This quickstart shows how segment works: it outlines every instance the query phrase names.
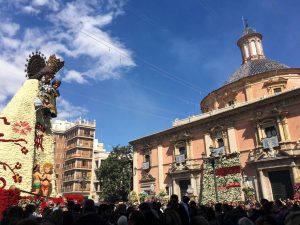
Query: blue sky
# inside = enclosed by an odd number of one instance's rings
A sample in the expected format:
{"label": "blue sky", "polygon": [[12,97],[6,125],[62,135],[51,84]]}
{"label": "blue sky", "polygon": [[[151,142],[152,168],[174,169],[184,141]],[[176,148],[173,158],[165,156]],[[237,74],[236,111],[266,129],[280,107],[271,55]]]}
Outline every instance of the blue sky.
{"label": "blue sky", "polygon": [[61,96],[58,101],[59,119],[74,120],[80,116],[89,120],[97,120],[97,137],[103,141],[107,149],[118,144],[125,145],[131,140],[171,127],[171,123],[177,118],[183,118],[200,113],[199,103],[205,95],[223,85],[226,80],[241,64],[240,52],[235,43],[243,32],[242,16],[248,19],[250,25],[263,34],[264,51],[267,57],[281,62],[292,67],[300,67],[300,48],[300,2],[296,0],[285,1],[275,0],[230,1],[218,0],[193,0],[189,1],[171,0],[118,0],[63,1],[57,0],[18,0],[10,1],[0,0],[1,8],[0,18],[2,22],[0,29],[0,110],[21,86],[25,79],[24,67],[27,54],[38,49],[48,56],[55,53],[65,60],[65,68],[58,73],[63,82],[60,88]]}

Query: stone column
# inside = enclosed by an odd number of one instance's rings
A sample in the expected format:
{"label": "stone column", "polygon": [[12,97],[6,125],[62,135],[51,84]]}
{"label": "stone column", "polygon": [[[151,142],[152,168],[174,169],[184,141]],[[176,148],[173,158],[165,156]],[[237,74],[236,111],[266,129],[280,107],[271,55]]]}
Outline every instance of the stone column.
{"label": "stone column", "polygon": [[163,151],[162,145],[158,145],[157,150],[158,167],[158,180],[159,190],[164,189],[164,179],[163,162],[163,155],[162,151]]}

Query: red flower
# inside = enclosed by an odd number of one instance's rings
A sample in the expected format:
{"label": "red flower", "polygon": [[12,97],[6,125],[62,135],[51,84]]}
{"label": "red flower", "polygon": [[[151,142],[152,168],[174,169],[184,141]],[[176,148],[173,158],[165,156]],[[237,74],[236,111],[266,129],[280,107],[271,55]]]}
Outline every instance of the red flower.
{"label": "red flower", "polygon": [[13,124],[12,126],[12,130],[16,133],[19,133],[21,135],[27,135],[31,130],[32,129],[30,125],[27,121],[20,121],[18,124],[18,122]]}
{"label": "red flower", "polygon": [[233,167],[228,167],[220,168],[216,169],[216,175],[221,176],[225,176],[229,174],[231,174],[240,173],[241,169],[240,171],[240,166],[231,166]]}
{"label": "red flower", "polygon": [[22,176],[21,176],[17,173],[11,177],[13,178],[13,179],[15,183],[21,183],[22,181]]}

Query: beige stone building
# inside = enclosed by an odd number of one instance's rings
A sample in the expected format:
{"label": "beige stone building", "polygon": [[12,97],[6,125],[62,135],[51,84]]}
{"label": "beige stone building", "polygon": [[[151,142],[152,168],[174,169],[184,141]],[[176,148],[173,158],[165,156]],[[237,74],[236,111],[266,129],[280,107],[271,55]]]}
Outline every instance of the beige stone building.
{"label": "beige stone building", "polygon": [[101,189],[99,181],[96,176],[95,170],[99,168],[101,164],[102,160],[104,160],[108,157],[109,153],[104,148],[104,144],[99,142],[96,138],[95,140],[94,145],[94,151],[92,167],[91,186],[90,194],[90,198],[94,200],[96,203],[97,201],[98,203],[101,192]]}
{"label": "beige stone building", "polygon": [[[231,155],[238,152],[242,179],[234,182],[240,187],[250,186],[255,188],[257,198],[263,198],[273,199],[293,197],[293,185],[299,176],[300,156],[300,68],[291,68],[279,62],[266,58],[262,43],[262,35],[249,27],[245,27],[244,31],[237,43],[242,55],[242,64],[229,78],[223,86],[207,95],[200,104],[203,113],[180,120],[175,120],[171,128],[130,141],[134,148],[133,160],[134,174],[133,182],[135,191],[139,193],[143,191],[157,193],[161,190],[166,190],[168,194],[177,193],[180,197],[187,194],[192,194],[201,201],[203,191],[204,161],[218,155]],[[235,188],[225,184],[222,188]],[[214,187],[218,189],[221,193],[221,187]]]}

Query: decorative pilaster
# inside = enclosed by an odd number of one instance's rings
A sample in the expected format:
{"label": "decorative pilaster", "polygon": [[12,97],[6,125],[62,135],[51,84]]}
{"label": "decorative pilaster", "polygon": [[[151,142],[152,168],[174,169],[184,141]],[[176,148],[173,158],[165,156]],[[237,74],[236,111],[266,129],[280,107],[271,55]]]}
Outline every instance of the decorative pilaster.
{"label": "decorative pilaster", "polygon": [[212,146],[212,141],[209,133],[205,133],[204,135],[205,147],[205,155],[208,156],[210,155],[210,146]]}
{"label": "decorative pilaster", "polygon": [[238,147],[237,146],[236,136],[234,127],[229,127],[227,131],[228,135],[229,149],[229,153],[237,152]]}
{"label": "decorative pilaster", "polygon": [[138,168],[137,161],[138,153],[139,152],[135,151],[133,153],[133,189],[136,193],[140,193],[137,191],[139,191],[138,182],[138,171],[136,171],[137,166]]}
{"label": "decorative pilaster", "polygon": [[162,145],[158,145],[157,150],[158,167],[158,180],[159,190],[164,189],[164,179],[163,162],[163,155],[162,151],[163,151]]}
{"label": "decorative pilaster", "polygon": [[267,198],[267,195],[265,187],[265,178],[264,173],[262,169],[260,169],[258,170],[259,174],[259,179],[261,191],[262,195],[261,198]]}

